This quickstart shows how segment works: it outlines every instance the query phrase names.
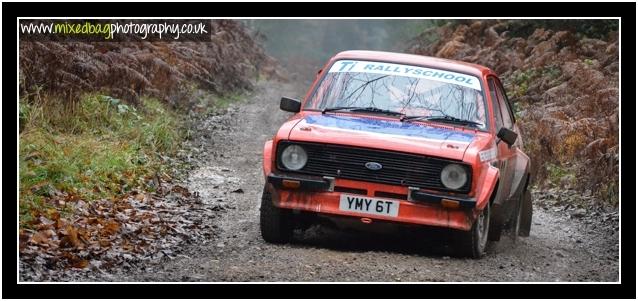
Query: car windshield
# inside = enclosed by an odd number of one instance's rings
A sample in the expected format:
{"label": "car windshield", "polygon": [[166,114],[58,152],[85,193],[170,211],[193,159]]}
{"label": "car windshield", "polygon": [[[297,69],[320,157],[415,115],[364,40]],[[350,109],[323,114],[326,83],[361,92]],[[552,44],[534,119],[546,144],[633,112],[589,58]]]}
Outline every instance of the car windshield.
{"label": "car windshield", "polygon": [[303,109],[327,111],[331,109],[354,108],[367,108],[358,112],[376,113],[371,108],[402,113],[407,116],[447,116],[476,123],[478,128],[485,129],[487,125],[486,116],[486,108],[481,86],[477,77],[465,74],[428,68],[380,62],[345,60],[336,61],[324,77],[312,96],[305,105]]}

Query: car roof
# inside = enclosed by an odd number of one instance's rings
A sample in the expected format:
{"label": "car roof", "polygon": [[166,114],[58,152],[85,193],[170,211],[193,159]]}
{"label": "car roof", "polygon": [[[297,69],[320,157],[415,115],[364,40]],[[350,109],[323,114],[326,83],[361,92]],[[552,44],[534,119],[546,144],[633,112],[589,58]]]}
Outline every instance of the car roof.
{"label": "car roof", "polygon": [[433,68],[437,68],[479,76],[486,74],[495,73],[489,68],[481,65],[469,63],[461,61],[446,59],[420,55],[409,54],[379,51],[357,50],[347,50],[339,53],[332,57],[333,60],[346,59],[366,60],[387,62],[423,66]]}

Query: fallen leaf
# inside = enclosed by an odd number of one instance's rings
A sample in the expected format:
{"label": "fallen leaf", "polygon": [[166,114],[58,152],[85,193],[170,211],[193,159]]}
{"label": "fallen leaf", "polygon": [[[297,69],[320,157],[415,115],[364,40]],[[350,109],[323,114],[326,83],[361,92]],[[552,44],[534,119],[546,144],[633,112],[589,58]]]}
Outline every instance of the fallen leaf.
{"label": "fallen leaf", "polygon": [[78,196],[72,193],[68,193],[66,197],[65,198],[66,201],[69,202],[78,200],[79,198]]}
{"label": "fallen leaf", "polygon": [[56,229],[65,229],[68,223],[65,219],[61,218],[57,220],[55,225]]}
{"label": "fallen leaf", "polygon": [[29,240],[29,238],[28,234],[24,233],[24,231],[20,231],[19,238],[19,250],[22,251],[25,249]]}
{"label": "fallen leaf", "polygon": [[[50,221],[50,220],[43,217],[40,217],[40,223],[36,224],[35,228],[39,230],[45,230],[49,229],[54,228],[54,222]],[[44,222],[41,221],[44,220]]]}
{"label": "fallen leaf", "polygon": [[37,231],[31,238],[31,242],[37,244],[47,244],[49,239],[48,240],[47,234],[43,231]]}
{"label": "fallen leaf", "polygon": [[172,189],[171,190],[172,192],[179,193],[186,197],[188,197],[192,194],[188,191],[188,189],[179,185],[174,185]]}
{"label": "fallen leaf", "polygon": [[61,233],[65,233],[65,236],[61,239],[60,246],[63,247],[67,247],[78,248],[83,247],[83,245],[78,238],[78,234],[76,229],[72,226],[71,225],[67,225],[67,226],[63,232],[61,230]]}
{"label": "fallen leaf", "polygon": [[85,244],[83,245],[88,245],[90,244],[89,239],[89,235],[85,230],[81,229],[79,229],[78,232],[78,237],[81,242]]}
{"label": "fallen leaf", "polygon": [[77,259],[71,261],[71,266],[75,268],[80,268],[84,269],[84,268],[88,267],[89,263],[89,261],[85,259]]}
{"label": "fallen leaf", "polygon": [[47,210],[47,212],[51,218],[52,219],[55,221],[59,220],[60,218],[60,214],[55,208],[51,208]]}
{"label": "fallen leaf", "polygon": [[39,219],[41,224],[49,226],[47,225],[53,225],[55,222],[54,221],[47,218],[43,216],[39,216],[41,217]]}
{"label": "fallen leaf", "polygon": [[43,230],[43,233],[48,237],[46,238],[51,238],[56,234],[54,230],[50,229],[46,229],[48,230]]}
{"label": "fallen leaf", "polygon": [[118,223],[114,221],[110,220],[112,221],[108,221],[104,229],[107,234],[108,235],[112,235],[118,232],[118,231],[120,227]]}

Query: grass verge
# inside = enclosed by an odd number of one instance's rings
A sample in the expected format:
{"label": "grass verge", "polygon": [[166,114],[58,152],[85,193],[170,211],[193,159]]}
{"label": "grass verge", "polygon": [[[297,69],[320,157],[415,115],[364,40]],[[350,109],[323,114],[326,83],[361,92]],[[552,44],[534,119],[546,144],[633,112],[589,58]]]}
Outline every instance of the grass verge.
{"label": "grass verge", "polygon": [[87,94],[73,107],[58,106],[53,99],[28,103],[24,100],[20,100],[19,176],[20,227],[28,227],[29,222],[40,215],[46,215],[47,210],[70,201],[103,198],[117,198],[135,189],[153,190],[152,179],[165,171],[162,156],[174,154],[185,136],[183,122],[176,113],[168,109],[156,99],[143,98],[140,106],[136,108],[123,103],[119,99],[97,94]]}

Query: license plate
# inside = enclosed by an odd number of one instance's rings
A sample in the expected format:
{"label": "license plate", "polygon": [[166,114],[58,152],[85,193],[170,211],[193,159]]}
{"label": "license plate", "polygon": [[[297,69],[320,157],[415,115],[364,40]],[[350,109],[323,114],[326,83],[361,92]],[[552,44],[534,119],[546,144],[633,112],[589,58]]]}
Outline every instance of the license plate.
{"label": "license plate", "polygon": [[398,216],[399,206],[400,202],[387,199],[373,198],[365,196],[355,195],[341,194],[339,208],[343,211],[355,212],[387,216],[396,217]]}

